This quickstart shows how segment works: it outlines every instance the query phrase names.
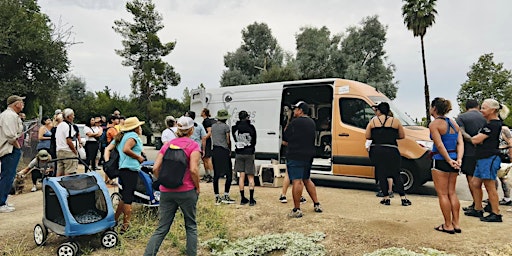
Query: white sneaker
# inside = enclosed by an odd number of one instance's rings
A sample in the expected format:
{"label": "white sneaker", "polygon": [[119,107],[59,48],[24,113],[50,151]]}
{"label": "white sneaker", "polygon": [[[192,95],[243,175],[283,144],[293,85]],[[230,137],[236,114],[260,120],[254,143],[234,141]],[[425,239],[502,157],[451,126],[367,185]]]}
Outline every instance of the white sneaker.
{"label": "white sneaker", "polygon": [[31,192],[36,192],[37,190],[37,189],[36,185],[33,185],[32,189],[31,187]]}
{"label": "white sneaker", "polygon": [[6,205],[2,205],[4,206],[0,206],[0,213],[4,213],[13,212],[15,210],[14,207],[10,207]]}

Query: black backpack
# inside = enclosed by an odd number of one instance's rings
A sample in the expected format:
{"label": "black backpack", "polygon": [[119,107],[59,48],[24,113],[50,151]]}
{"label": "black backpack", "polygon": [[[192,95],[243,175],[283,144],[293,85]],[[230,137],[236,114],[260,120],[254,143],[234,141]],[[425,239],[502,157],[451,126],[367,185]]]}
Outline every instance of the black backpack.
{"label": "black backpack", "polygon": [[110,156],[109,160],[104,162],[103,165],[103,169],[107,176],[111,179],[113,179],[119,176],[119,161],[120,157],[119,152],[115,146],[114,149],[110,152]]}
{"label": "black backpack", "polygon": [[[184,150],[178,146],[171,144],[167,149],[163,157],[162,163],[158,177],[158,182],[165,187],[170,188],[175,188],[179,187],[183,184],[183,180],[189,161],[187,156]],[[189,143],[185,148],[186,148],[191,144]]]}

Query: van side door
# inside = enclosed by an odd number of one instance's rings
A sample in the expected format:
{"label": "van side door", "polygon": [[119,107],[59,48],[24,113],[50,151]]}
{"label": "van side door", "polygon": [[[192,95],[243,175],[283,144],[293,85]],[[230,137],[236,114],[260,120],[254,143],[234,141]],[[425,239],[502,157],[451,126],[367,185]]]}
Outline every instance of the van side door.
{"label": "van side door", "polygon": [[334,99],[333,126],[332,125],[333,155],[332,159],[333,167],[333,174],[359,177],[374,178],[374,168],[369,158],[368,152],[365,147],[365,129],[370,119],[375,115],[371,107],[364,98],[352,95],[339,95]]}

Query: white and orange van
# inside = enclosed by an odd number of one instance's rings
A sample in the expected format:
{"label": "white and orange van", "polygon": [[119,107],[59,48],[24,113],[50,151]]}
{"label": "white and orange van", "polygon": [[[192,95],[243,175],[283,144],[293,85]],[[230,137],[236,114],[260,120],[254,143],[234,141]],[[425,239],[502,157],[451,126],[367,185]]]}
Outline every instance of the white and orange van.
{"label": "white and orange van", "polygon": [[284,158],[281,136],[282,132],[291,114],[289,107],[300,100],[307,102],[310,107],[310,115],[317,123],[317,132],[316,136],[317,155],[314,161],[312,173],[328,175],[339,175],[366,178],[374,178],[374,167],[371,163],[365,145],[365,129],[369,121],[374,115],[371,106],[379,102],[389,102],[394,116],[400,120],[405,129],[405,138],[398,141],[399,149],[402,156],[402,176],[406,191],[413,190],[431,179],[430,169],[431,161],[428,156],[429,151],[432,145],[427,128],[418,125],[408,116],[399,109],[384,95],[371,86],[355,81],[340,79],[318,79],[314,80],[290,81],[236,86],[211,89],[197,89],[191,91],[191,109],[199,115],[203,108],[209,108],[213,118],[219,109],[227,109],[231,115],[227,123],[231,126],[238,120],[238,111],[245,110],[250,114],[250,118],[257,131],[256,159],[277,159],[282,162]]}

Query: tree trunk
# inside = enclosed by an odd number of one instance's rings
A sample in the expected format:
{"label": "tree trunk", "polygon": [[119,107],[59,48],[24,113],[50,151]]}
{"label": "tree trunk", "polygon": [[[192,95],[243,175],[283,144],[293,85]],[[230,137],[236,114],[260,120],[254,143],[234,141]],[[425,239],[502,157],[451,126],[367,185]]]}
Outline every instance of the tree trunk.
{"label": "tree trunk", "polygon": [[423,66],[424,82],[424,89],[426,117],[426,126],[428,127],[430,123],[430,110],[429,112],[430,107],[430,103],[429,86],[427,80],[427,76],[426,65],[424,47],[424,43],[423,36],[420,37],[421,41],[421,45],[422,57]]}

